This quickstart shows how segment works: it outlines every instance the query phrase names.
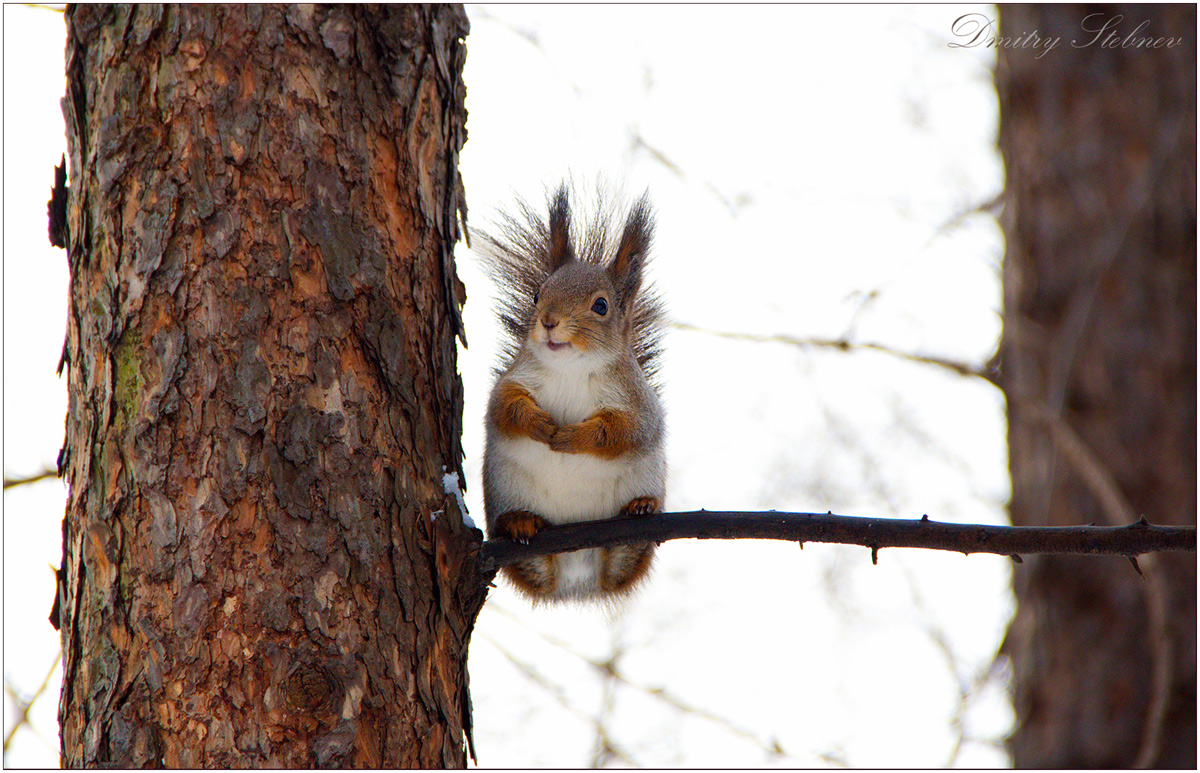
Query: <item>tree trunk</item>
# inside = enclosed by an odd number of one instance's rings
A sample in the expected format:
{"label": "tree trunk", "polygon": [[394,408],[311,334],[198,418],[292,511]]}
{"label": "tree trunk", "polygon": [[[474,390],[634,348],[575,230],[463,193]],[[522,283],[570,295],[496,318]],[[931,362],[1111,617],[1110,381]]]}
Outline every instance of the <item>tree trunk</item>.
{"label": "tree trunk", "polygon": [[71,181],[67,218],[71,289],[67,348],[70,404],[62,466],[70,482],[58,603],[66,667],[60,706],[62,764],[68,766],[171,767],[464,766],[469,717],[464,668],[468,638],[484,593],[472,566],[481,535],[464,526],[442,475],[460,471],[462,391],[455,360],[463,293],[451,258],[464,205],[456,158],[465,138],[462,73],[467,22],[461,6],[137,6],[76,6],[68,10],[66,111]]}
{"label": "tree trunk", "polygon": [[[1155,524],[1196,523],[1196,223],[1195,211],[1196,19],[1195,6],[1037,6],[1003,6],[1001,36],[1008,40],[1035,33],[1063,39],[1054,51],[1016,46],[999,50],[1000,144],[1007,170],[1002,377],[1008,401],[1013,524],[1018,525],[1112,524],[1144,517]],[[1014,665],[1014,698],[1018,724],[1010,744],[1016,767],[1119,768],[1131,766],[1196,767],[1196,562],[1191,554],[1142,557],[1145,581],[1121,558],[1033,556],[1014,570],[1018,607],[1004,646]],[[1121,46],[1131,37],[1176,39],[1158,48]],[[1087,44],[1107,21],[1119,35]]]}

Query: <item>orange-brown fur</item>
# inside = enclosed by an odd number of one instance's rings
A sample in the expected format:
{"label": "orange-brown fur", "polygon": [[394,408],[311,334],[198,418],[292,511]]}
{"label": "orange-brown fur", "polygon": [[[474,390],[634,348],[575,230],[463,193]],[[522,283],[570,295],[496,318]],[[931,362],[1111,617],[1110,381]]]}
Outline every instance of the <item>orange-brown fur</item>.
{"label": "orange-brown fur", "polygon": [[566,453],[589,453],[605,459],[615,458],[636,448],[633,422],[627,413],[611,409],[603,409],[581,423],[558,426],[547,412],[539,406],[528,391],[514,383],[506,382],[499,386],[489,412],[498,429],[505,434],[512,436],[526,436],[549,445],[553,450]]}
{"label": "orange-brown fur", "polygon": [[[656,546],[654,543],[622,545],[604,549],[604,559],[599,580],[601,588],[610,593],[623,594],[629,592],[649,572]],[[662,501],[655,497],[640,497],[629,502],[619,513],[619,517],[644,516],[662,512]]]}
{"label": "orange-brown fur", "polygon": [[[655,543],[636,543],[603,548],[599,585],[607,593],[621,595],[629,593],[649,571],[656,547]],[[557,571],[555,555],[527,559],[502,567],[502,572],[518,590],[533,598],[543,598],[552,593],[557,582]],[[494,535],[525,542],[550,524],[545,519],[527,511],[512,511],[498,516],[493,525]],[[640,497],[629,502],[620,512],[618,517],[631,517],[646,516],[662,512],[662,501],[655,497]]]}
{"label": "orange-brown fur", "polygon": [[621,509],[618,517],[641,516],[650,515],[662,512],[663,504],[661,500],[656,497],[648,496],[637,498],[631,501]]}
{"label": "orange-brown fur", "polygon": [[613,594],[625,594],[632,590],[649,571],[655,550],[654,543],[624,545],[603,549],[604,559],[599,579],[600,589]]}
{"label": "orange-brown fur", "polygon": [[537,533],[550,525],[543,517],[527,511],[512,511],[500,515],[496,520],[493,527],[498,534],[523,543],[527,542]]}
{"label": "orange-brown fur", "polygon": [[502,574],[515,586],[517,590],[534,599],[547,598],[553,591],[557,582],[556,557],[551,555],[529,559],[504,566],[501,570]]}
{"label": "orange-brown fur", "polygon": [[514,436],[526,436],[541,442],[550,443],[558,428],[550,414],[540,407],[529,392],[513,382],[505,382],[499,386],[489,408],[489,417],[503,434]]}
{"label": "orange-brown fur", "polygon": [[[501,316],[510,338],[487,412],[488,446],[485,452],[484,491],[489,535],[526,542],[576,509],[579,496],[596,496],[607,516],[624,497],[635,496],[610,517],[639,517],[661,512],[664,487],[663,412],[654,382],[664,315],[654,288],[642,289],[643,273],[653,238],[653,213],[645,196],[630,208],[617,238],[615,212],[601,212],[575,230],[566,186],[554,193],[545,220],[522,203],[522,218],[506,217],[499,238],[483,236],[490,249],[491,270],[501,285]],[[656,544],[646,541],[587,551],[587,555],[561,554],[524,559],[501,569],[517,590],[536,600],[625,596],[649,573]],[[529,437],[556,453],[589,456],[596,459],[557,460],[545,470],[521,459],[553,458],[516,440]],[[576,484],[562,469],[607,470],[610,461],[613,491],[608,493],[591,478]],[[562,380],[572,369],[589,368],[587,387]],[[583,420],[559,426],[554,417],[563,415]],[[587,388],[587,394],[564,391]],[[572,486],[580,492],[572,503]],[[574,349],[558,356],[564,346]]]}
{"label": "orange-brown fur", "polygon": [[[543,556],[522,561],[502,567],[502,572],[520,591],[535,597],[545,596],[553,590],[556,581],[555,556]],[[491,526],[494,536],[502,536],[524,543],[550,524],[544,518],[528,511],[512,511],[500,515]]]}
{"label": "orange-brown fur", "polygon": [[627,413],[611,409],[604,409],[582,422],[559,427],[548,444],[552,450],[567,453],[588,453],[610,460],[635,449],[634,423]]}

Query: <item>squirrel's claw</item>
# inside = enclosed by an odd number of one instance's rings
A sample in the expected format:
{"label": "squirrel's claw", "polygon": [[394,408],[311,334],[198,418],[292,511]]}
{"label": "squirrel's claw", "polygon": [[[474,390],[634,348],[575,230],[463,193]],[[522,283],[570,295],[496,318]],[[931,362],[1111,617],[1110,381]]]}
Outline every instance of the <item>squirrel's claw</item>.
{"label": "squirrel's claw", "polygon": [[662,502],[658,497],[646,496],[633,499],[621,509],[620,516],[624,517],[633,516],[647,516],[662,512]]}
{"label": "squirrel's claw", "polygon": [[527,511],[511,511],[501,515],[496,521],[495,529],[499,536],[504,536],[522,544],[528,544],[531,538],[537,533],[550,525],[543,517]]}

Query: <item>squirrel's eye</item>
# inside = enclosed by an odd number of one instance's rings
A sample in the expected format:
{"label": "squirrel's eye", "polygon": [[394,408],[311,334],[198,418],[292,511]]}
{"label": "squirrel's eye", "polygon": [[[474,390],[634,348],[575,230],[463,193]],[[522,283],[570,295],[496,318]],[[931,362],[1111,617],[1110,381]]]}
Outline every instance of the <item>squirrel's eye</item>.
{"label": "squirrel's eye", "polygon": [[602,297],[595,300],[591,308],[593,312],[601,316],[606,316],[608,309],[608,305],[606,300]]}
{"label": "squirrel's eye", "polygon": [[540,291],[535,291],[533,298],[533,301],[535,305],[539,302],[540,295]]}

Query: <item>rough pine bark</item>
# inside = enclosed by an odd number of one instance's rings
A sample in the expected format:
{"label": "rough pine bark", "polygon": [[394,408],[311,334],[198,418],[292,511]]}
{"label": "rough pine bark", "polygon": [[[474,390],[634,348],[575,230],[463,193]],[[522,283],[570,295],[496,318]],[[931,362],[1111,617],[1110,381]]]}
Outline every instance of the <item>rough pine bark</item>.
{"label": "rough pine bark", "polygon": [[58,600],[65,668],[60,710],[62,763],[67,766],[152,767],[464,766],[468,715],[465,665],[467,642],[485,587],[472,569],[481,534],[465,526],[442,476],[460,472],[462,391],[455,361],[463,294],[451,257],[465,211],[456,158],[465,138],[462,69],[467,22],[461,6],[80,6],[67,10],[67,116],[70,180],[65,233],[71,272],[68,332],[69,412],[61,467],[70,482]]}
{"label": "rough pine bark", "polygon": [[[1194,6],[1003,6],[1000,36],[1062,37],[1058,49],[1001,47],[996,79],[1000,100],[1000,144],[1007,170],[1002,381],[1008,397],[1013,525],[1114,524],[1143,516],[1153,523],[1196,524],[1196,14]],[[1003,648],[1014,664],[1014,701],[1018,723],[1009,746],[1018,768],[1196,767],[1196,561],[1191,554],[1142,557],[1143,581],[1123,558],[1035,556],[1013,570],[1018,607]],[[1177,39],[1150,49],[1126,43],[1129,37]],[[1095,39],[1094,31],[1108,22],[1119,36]]]}

